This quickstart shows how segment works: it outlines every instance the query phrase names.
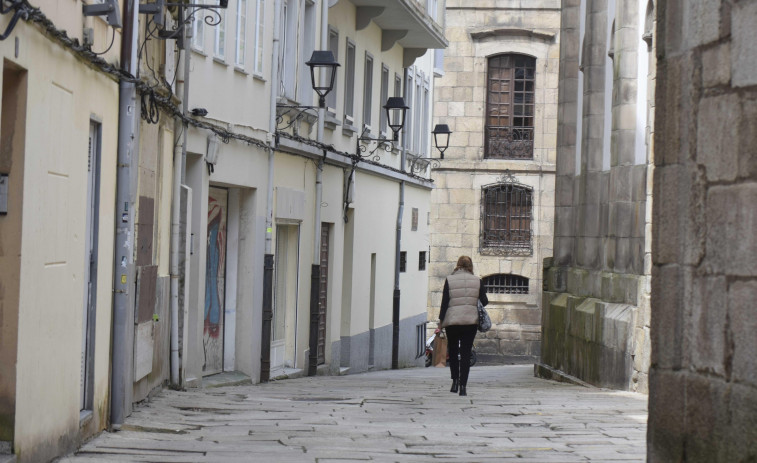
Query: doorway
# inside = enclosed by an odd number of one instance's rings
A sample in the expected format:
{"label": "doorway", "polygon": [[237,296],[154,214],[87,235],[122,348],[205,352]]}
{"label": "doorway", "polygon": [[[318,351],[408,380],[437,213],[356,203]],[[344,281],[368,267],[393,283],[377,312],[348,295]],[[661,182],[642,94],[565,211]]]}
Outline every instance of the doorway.
{"label": "doorway", "polygon": [[208,198],[207,245],[205,283],[204,325],[203,332],[203,349],[204,355],[203,376],[223,372],[225,295],[227,245],[226,241],[227,235],[228,190],[224,188],[210,187]]}
{"label": "doorway", "polygon": [[298,287],[299,245],[299,225],[278,224],[276,230],[276,251],[274,269],[274,291],[271,354],[271,370],[287,368],[294,368],[296,364],[296,334]]}
{"label": "doorway", "polygon": [[85,241],[84,298],[82,324],[82,334],[80,375],[80,411],[92,410],[93,402],[93,372],[97,286],[98,238],[99,214],[100,170],[101,125],[94,121],[90,121],[88,152],[87,191]]}
{"label": "doorway", "polygon": [[325,364],[326,325],[327,323],[327,307],[329,259],[330,247],[329,249],[330,232],[328,223],[321,223],[320,271],[318,317],[317,357],[317,365]]}

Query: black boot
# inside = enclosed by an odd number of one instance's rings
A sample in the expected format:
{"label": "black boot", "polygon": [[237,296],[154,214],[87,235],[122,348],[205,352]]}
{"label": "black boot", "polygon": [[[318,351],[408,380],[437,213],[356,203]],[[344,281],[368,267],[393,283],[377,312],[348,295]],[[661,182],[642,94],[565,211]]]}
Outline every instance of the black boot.
{"label": "black boot", "polygon": [[459,395],[462,396],[467,396],[466,387],[465,385],[459,385]]}
{"label": "black boot", "polygon": [[455,379],[453,379],[453,382],[451,387],[450,392],[455,393],[459,392],[458,391],[459,384],[459,380]]}

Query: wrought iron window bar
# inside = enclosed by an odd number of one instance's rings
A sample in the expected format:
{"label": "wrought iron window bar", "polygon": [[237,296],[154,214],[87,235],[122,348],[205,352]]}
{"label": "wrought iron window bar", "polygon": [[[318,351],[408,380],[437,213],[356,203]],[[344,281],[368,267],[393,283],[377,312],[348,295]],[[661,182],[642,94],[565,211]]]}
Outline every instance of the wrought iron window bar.
{"label": "wrought iron window bar", "polygon": [[494,294],[529,294],[529,279],[520,275],[506,274],[493,274],[482,279],[487,293]]}

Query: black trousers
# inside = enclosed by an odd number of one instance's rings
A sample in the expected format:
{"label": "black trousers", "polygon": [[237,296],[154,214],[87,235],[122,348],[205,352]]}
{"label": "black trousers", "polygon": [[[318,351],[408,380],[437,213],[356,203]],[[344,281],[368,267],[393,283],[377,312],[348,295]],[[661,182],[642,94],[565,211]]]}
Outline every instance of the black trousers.
{"label": "black trousers", "polygon": [[[470,360],[473,343],[477,330],[477,325],[462,325],[458,326],[449,326],[445,328],[447,334],[448,342],[449,363],[452,380],[459,380],[460,385],[466,386],[469,374],[470,366]],[[461,358],[458,360],[458,353]]]}

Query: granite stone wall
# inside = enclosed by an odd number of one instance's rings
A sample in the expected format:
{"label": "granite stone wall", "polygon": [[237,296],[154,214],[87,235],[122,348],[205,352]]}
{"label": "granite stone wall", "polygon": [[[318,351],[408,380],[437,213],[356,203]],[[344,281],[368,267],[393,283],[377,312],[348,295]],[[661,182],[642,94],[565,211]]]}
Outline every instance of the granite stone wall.
{"label": "granite stone wall", "polygon": [[[444,158],[431,174],[436,186],[432,193],[428,315],[430,331],[436,328],[445,277],[451,273],[459,256],[466,255],[473,259],[475,274],[481,277],[496,274],[518,275],[529,279],[528,294],[490,294],[488,310],[493,322],[493,329],[485,334],[479,334],[475,346],[482,362],[503,363],[536,361],[540,353],[541,315],[542,259],[552,254],[557,112],[557,90],[560,38],[560,0],[446,0],[446,37],[449,42],[439,74],[435,80],[434,123],[448,124],[453,133]],[[535,108],[533,159],[484,159],[488,57],[507,53],[524,54],[535,58]],[[533,189],[532,253],[494,253],[481,247],[481,187],[497,183],[507,172],[519,183]]]}
{"label": "granite stone wall", "polygon": [[697,0],[660,0],[658,7],[658,53],[657,118],[652,293],[652,351],[648,435],[648,460],[652,462],[757,462],[757,246],[757,46],[754,39],[757,28],[757,1]]}
{"label": "granite stone wall", "polygon": [[[563,0],[562,17],[558,112],[554,255],[544,261],[544,279],[541,364],[536,369],[537,375],[574,377],[599,386],[644,392],[648,391],[651,252],[651,191],[653,148],[651,143],[655,70],[652,38],[642,39],[646,24],[647,0]],[[654,21],[653,5],[649,17]]]}

